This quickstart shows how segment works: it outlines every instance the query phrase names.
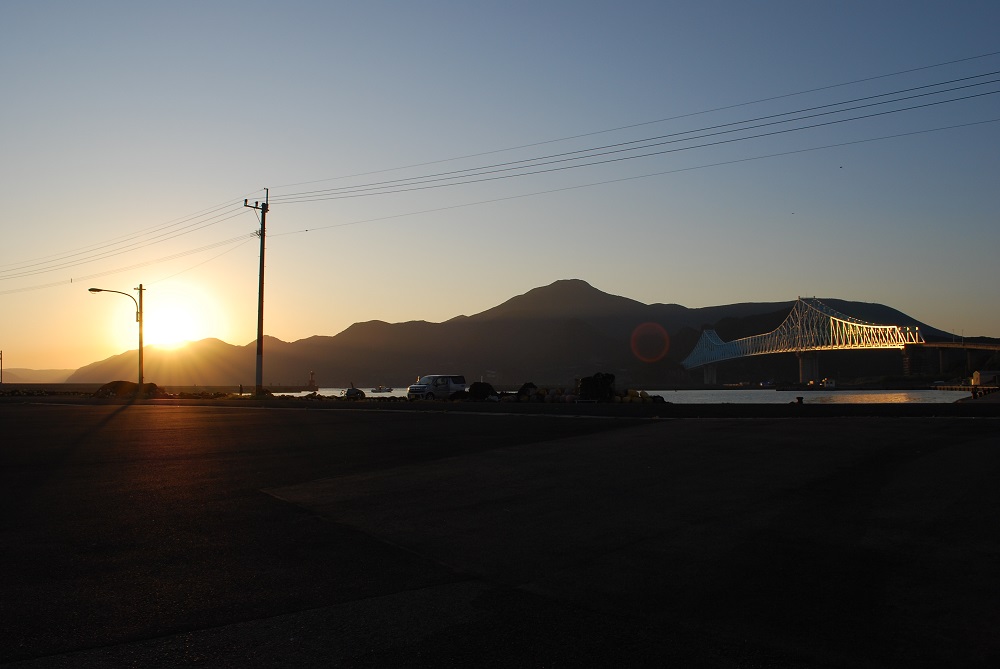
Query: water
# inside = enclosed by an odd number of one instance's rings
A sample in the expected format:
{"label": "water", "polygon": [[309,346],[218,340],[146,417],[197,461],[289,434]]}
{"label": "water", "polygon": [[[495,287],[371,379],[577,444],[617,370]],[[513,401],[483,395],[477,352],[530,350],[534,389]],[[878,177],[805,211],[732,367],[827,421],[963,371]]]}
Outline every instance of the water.
{"label": "water", "polygon": [[941,390],[797,390],[735,389],[733,390],[692,390],[670,391],[648,391],[649,393],[662,396],[666,401],[679,404],[785,404],[796,402],[796,397],[802,397],[805,404],[828,404],[832,403],[849,404],[890,403],[951,403],[970,396],[970,392]]}
{"label": "water", "polygon": [[[648,394],[661,396],[668,402],[679,404],[785,404],[796,402],[796,397],[802,397],[805,404],[845,403],[850,404],[885,403],[951,403],[970,396],[968,391],[940,390],[807,390],[732,389],[728,390],[647,390]],[[387,393],[372,393],[370,388],[361,388],[368,398],[406,398],[407,385],[402,385]],[[340,397],[345,388],[320,388],[317,394],[329,397]],[[281,393],[293,397],[306,397],[311,392]]]}
{"label": "water", "polygon": [[[392,392],[373,393],[371,387],[357,387],[365,393],[366,398],[384,398],[389,397],[402,398],[406,398],[408,383],[397,387],[393,386]],[[319,395],[327,397],[340,397],[345,393],[346,388],[335,387],[333,388],[320,388],[315,392]],[[301,392],[275,393],[279,395],[294,397],[305,397],[311,395],[313,391],[303,391]]]}

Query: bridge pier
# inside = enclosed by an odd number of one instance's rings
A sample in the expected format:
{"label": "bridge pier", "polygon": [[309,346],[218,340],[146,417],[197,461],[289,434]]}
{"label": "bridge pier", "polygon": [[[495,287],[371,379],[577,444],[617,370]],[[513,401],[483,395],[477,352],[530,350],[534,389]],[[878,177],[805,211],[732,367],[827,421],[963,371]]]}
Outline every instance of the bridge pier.
{"label": "bridge pier", "polygon": [[796,353],[799,364],[799,382],[803,384],[808,384],[809,382],[818,383],[820,379],[819,374],[818,355],[818,351],[800,351]]}
{"label": "bridge pier", "polygon": [[707,365],[703,367],[703,379],[704,385],[717,385],[716,365]]}

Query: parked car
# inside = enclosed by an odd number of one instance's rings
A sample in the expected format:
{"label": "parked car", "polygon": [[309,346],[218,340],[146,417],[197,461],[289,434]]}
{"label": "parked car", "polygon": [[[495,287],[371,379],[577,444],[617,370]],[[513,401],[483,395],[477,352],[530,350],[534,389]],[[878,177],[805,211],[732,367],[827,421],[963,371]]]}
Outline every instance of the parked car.
{"label": "parked car", "polygon": [[436,399],[445,399],[457,392],[466,392],[466,384],[464,375],[427,375],[419,377],[416,382],[408,387],[407,394],[408,400],[425,399],[431,400]]}

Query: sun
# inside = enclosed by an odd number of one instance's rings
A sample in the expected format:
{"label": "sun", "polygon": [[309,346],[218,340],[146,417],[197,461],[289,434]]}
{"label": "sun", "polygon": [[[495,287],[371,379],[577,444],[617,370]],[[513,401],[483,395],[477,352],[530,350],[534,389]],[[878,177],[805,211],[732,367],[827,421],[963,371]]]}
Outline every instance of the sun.
{"label": "sun", "polygon": [[189,311],[177,306],[171,306],[152,312],[148,311],[144,312],[144,333],[145,343],[163,348],[176,348],[197,338],[198,325],[196,319]]}
{"label": "sun", "polygon": [[145,296],[143,323],[145,344],[170,349],[178,348],[189,342],[212,336],[210,332],[217,317],[217,311],[213,310],[202,291],[188,289],[179,285],[174,287],[149,290]]}

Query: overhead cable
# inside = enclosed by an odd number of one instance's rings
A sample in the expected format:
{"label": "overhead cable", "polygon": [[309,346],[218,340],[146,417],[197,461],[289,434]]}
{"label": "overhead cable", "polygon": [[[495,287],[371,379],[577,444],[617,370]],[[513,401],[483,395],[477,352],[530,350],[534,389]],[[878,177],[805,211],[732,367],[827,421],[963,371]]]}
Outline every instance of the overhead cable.
{"label": "overhead cable", "polygon": [[748,101],[647,121],[553,139],[540,141],[511,147],[480,152],[397,167],[287,184],[276,186],[275,189],[367,176],[490,155],[577,139],[697,116],[818,92],[912,73],[1000,55],[1000,51],[986,53],[868,77],[830,85]]}
{"label": "overhead cable", "polygon": [[[406,184],[390,190],[379,190],[375,192],[349,192],[303,198],[289,202],[294,203],[344,199],[416,191],[521,177],[613,163],[744,141],[855,121],[908,111],[997,94],[999,90],[941,101],[931,102],[900,109],[879,112],[843,119],[839,119],[798,127],[778,130],[746,136],[663,150],[569,165],[524,171],[513,174],[502,174],[495,176],[482,176],[507,170],[499,170],[467,175],[457,178],[474,177],[448,183],[433,183],[429,185],[419,185],[441,180],[431,180]],[[637,150],[667,144],[673,142],[662,142],[632,149]],[[565,161],[552,161],[529,166],[531,168]],[[604,154],[593,154],[585,159],[617,152],[611,151]]]}
{"label": "overhead cable", "polygon": [[580,189],[666,175],[755,161],[822,150],[942,131],[1000,122],[1000,117],[986,120],[907,132],[805,148],[693,166],[684,167],[644,174],[605,180],[495,198],[378,217],[338,223],[273,234],[272,238],[351,226],[457,209]]}

